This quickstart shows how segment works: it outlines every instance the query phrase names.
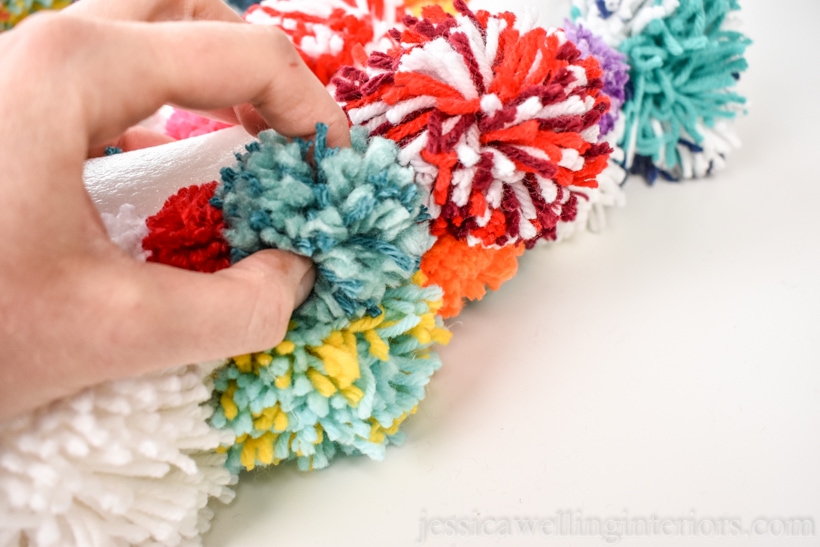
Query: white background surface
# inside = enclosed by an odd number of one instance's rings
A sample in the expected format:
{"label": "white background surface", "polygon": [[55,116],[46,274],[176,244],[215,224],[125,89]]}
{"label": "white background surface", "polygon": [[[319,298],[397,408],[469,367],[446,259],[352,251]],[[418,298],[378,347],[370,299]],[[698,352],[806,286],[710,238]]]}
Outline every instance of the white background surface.
{"label": "white background surface", "polygon": [[[745,147],[730,158],[729,169],[709,180],[683,184],[660,183],[650,189],[636,178],[627,185],[628,207],[611,212],[607,230],[524,255],[518,276],[484,301],[470,307],[450,325],[456,337],[441,353],[445,364],[430,385],[428,398],[407,425],[408,441],[402,448],[390,448],[385,462],[341,457],[325,471],[304,474],[291,465],[243,476],[235,503],[219,508],[206,546],[411,546],[419,538],[420,517],[490,518],[485,530],[495,530],[506,517],[554,518],[561,510],[585,518],[631,517],[739,519],[744,528],[757,518],[809,518],[820,528],[820,286],[820,232],[817,135],[817,32],[820,4],[812,0],[775,2],[742,0],[745,30],[754,40],[741,89],[751,98],[751,115],[738,124]],[[660,546],[818,546],[820,535],[809,538],[623,537],[619,545]],[[428,537],[425,546],[606,545],[600,537],[495,537]],[[567,2],[541,2],[542,22],[560,24]]]}

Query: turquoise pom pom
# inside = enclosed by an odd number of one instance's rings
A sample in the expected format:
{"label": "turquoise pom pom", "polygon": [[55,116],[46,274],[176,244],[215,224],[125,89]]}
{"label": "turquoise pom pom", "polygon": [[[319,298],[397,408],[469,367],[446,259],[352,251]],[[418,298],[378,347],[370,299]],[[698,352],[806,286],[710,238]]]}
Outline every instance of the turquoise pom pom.
{"label": "turquoise pom pom", "polygon": [[330,322],[342,318],[358,318],[363,314],[378,315],[378,304],[388,286],[396,286],[411,276],[418,268],[420,257],[433,243],[427,227],[418,225],[425,218],[420,191],[414,182],[412,169],[400,167],[396,161],[398,149],[392,141],[380,138],[368,142],[364,128],[354,128],[351,134],[353,147],[349,149],[327,148],[325,141],[327,128],[320,123],[312,152],[316,169],[307,160],[312,143],[300,140],[290,142],[272,131],[260,133],[260,142],[251,143],[236,167],[222,169],[223,185],[216,191],[215,204],[222,207],[228,229],[225,234],[236,261],[264,247],[291,251],[312,258],[317,267],[318,277],[313,294],[297,313],[296,320],[303,316],[311,321]]}
{"label": "turquoise pom pom", "polygon": [[625,165],[631,172],[644,175],[651,184],[657,177],[676,180],[707,176],[724,165],[727,154],[740,145],[733,128],[733,120],[744,111],[745,98],[734,90],[742,72],[747,69],[745,51],[751,41],[736,29],[737,12],[740,8],[739,0],[574,0],[572,16],[625,55],[630,66],[630,81],[623,110],[624,128],[618,144],[625,152]]}
{"label": "turquoise pom pom", "polygon": [[[721,120],[734,120],[746,98],[729,89],[735,86],[740,73],[748,66],[743,54],[750,41],[739,32],[725,29],[724,22],[729,12],[740,8],[736,0],[684,0],[670,16],[652,20],[641,32],[624,40],[618,48],[626,55],[631,66],[632,97],[624,106],[626,125],[624,145],[630,157],[645,157],[673,178],[684,176],[693,168],[682,164],[683,157],[702,150],[705,136]],[[695,174],[706,174],[708,169],[695,169]]]}

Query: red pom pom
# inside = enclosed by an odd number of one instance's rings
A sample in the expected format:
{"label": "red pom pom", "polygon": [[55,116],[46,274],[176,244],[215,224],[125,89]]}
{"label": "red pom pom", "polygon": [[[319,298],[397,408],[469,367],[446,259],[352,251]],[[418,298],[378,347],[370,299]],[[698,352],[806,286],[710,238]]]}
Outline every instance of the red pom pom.
{"label": "red pom pom", "polygon": [[149,233],[142,242],[143,248],[150,253],[147,260],[190,270],[211,273],[230,266],[230,249],[222,234],[224,227],[222,211],[209,204],[217,185],[216,181],[201,185],[195,185],[182,189],[167,200],[160,211],[147,219],[146,223]]}

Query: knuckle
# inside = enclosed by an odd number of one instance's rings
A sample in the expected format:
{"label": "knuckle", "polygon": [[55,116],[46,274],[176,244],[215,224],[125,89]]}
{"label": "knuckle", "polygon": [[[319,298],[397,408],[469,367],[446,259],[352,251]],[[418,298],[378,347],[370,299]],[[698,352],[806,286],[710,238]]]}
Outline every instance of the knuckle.
{"label": "knuckle", "polygon": [[288,52],[293,51],[295,54],[295,49],[288,36],[281,28],[271,25],[264,25],[263,27],[266,31],[266,35],[272,48],[280,52]]}
{"label": "knuckle", "polygon": [[280,28],[272,25],[258,25],[265,33],[267,42],[267,46],[271,52],[271,59],[275,59],[276,64],[285,67],[295,67],[304,65],[302,58],[286,32]]}
{"label": "knuckle", "polygon": [[41,11],[25,19],[15,31],[16,37],[20,46],[17,50],[23,57],[27,66],[34,69],[52,70],[56,67],[64,67],[71,56],[75,55],[89,35],[88,31],[89,23],[82,19],[50,11]]}

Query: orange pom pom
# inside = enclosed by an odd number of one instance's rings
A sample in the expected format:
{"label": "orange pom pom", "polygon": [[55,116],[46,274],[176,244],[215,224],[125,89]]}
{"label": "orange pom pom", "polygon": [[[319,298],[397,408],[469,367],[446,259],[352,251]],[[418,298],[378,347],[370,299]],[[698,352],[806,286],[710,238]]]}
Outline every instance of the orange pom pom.
{"label": "orange pom pom", "polygon": [[525,250],[524,244],[520,243],[499,248],[486,248],[478,246],[469,246],[466,241],[458,240],[448,234],[443,234],[422,258],[420,270],[427,276],[426,285],[435,284],[442,288],[444,294],[443,305],[439,312],[442,317],[446,318],[458,315],[467,300],[479,300],[485,296],[487,287],[496,291],[503,283],[513,277],[517,271],[519,257]]}

